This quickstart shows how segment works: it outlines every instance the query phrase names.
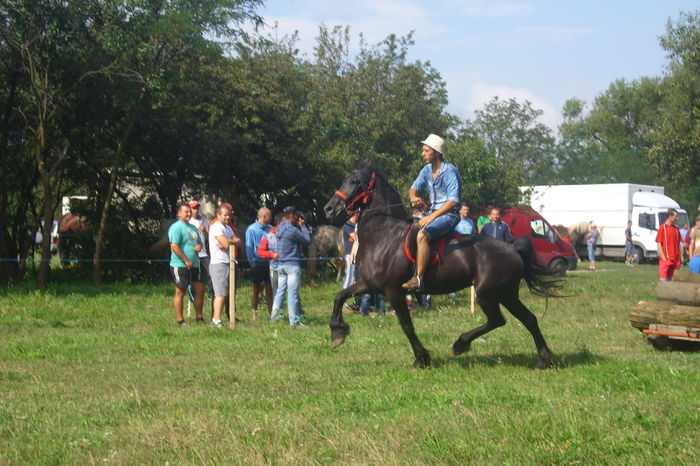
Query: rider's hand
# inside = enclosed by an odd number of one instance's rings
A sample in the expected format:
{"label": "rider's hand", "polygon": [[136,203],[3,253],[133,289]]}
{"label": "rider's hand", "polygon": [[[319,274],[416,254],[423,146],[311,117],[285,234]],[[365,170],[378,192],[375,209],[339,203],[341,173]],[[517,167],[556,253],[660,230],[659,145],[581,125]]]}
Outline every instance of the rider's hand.
{"label": "rider's hand", "polygon": [[192,269],[193,265],[193,263],[191,261],[187,260],[185,260],[185,264],[187,269],[189,270]]}
{"label": "rider's hand", "polygon": [[419,219],[418,224],[419,228],[425,228],[435,220],[434,214],[430,214]]}

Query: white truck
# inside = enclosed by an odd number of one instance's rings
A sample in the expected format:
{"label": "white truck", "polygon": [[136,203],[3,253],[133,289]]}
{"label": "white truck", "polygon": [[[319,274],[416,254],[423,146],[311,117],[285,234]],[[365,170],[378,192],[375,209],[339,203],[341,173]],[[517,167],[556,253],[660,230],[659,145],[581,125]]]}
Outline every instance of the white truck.
{"label": "white truck", "polygon": [[529,204],[553,225],[560,225],[568,227],[584,222],[595,222],[600,233],[596,251],[597,255],[611,257],[625,257],[625,231],[628,221],[632,220],[632,237],[635,248],[635,260],[640,261],[646,258],[656,258],[658,254],[655,240],[658,226],[665,221],[668,208],[675,208],[679,214],[676,224],[679,228],[688,222],[688,214],[677,202],[665,195],[664,187],[626,183],[611,184],[525,186],[520,188],[525,199],[529,199]]}

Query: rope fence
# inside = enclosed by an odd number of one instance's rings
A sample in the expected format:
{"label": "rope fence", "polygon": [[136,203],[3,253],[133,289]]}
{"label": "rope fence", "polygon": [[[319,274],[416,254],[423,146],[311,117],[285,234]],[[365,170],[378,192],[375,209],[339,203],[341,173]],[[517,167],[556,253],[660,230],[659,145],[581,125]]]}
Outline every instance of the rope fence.
{"label": "rope fence", "polygon": [[[93,263],[93,259],[69,258],[51,258],[49,259],[33,258],[20,259],[16,258],[0,258],[0,262],[48,262],[71,263]],[[149,264],[154,263],[169,263],[171,259],[164,258],[162,259],[101,259],[97,262],[104,263],[145,263]],[[324,261],[344,259],[344,257],[337,256],[335,257],[298,258],[299,261]],[[236,259],[237,264],[250,262],[246,259]]]}

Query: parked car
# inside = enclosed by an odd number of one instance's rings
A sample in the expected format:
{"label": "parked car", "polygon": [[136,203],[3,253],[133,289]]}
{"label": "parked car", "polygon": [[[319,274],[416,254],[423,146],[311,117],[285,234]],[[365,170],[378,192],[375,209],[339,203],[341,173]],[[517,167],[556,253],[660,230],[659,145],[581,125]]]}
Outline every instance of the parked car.
{"label": "parked car", "polygon": [[529,207],[511,207],[502,210],[502,221],[509,225],[513,237],[528,236],[532,239],[538,263],[547,268],[550,272],[563,276],[567,270],[575,270],[577,266],[577,257],[575,249],[571,243],[564,241],[545,219],[536,211]]}

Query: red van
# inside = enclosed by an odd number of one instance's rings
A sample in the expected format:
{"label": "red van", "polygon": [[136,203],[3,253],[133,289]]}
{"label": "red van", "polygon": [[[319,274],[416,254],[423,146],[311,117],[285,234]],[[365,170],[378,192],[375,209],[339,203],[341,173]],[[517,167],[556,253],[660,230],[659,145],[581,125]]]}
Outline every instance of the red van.
{"label": "red van", "polygon": [[570,243],[563,240],[545,219],[537,212],[529,207],[511,207],[502,209],[502,221],[509,225],[513,237],[528,236],[532,239],[538,262],[560,276],[564,276],[567,270],[575,270],[577,266],[577,257],[574,246]]}

